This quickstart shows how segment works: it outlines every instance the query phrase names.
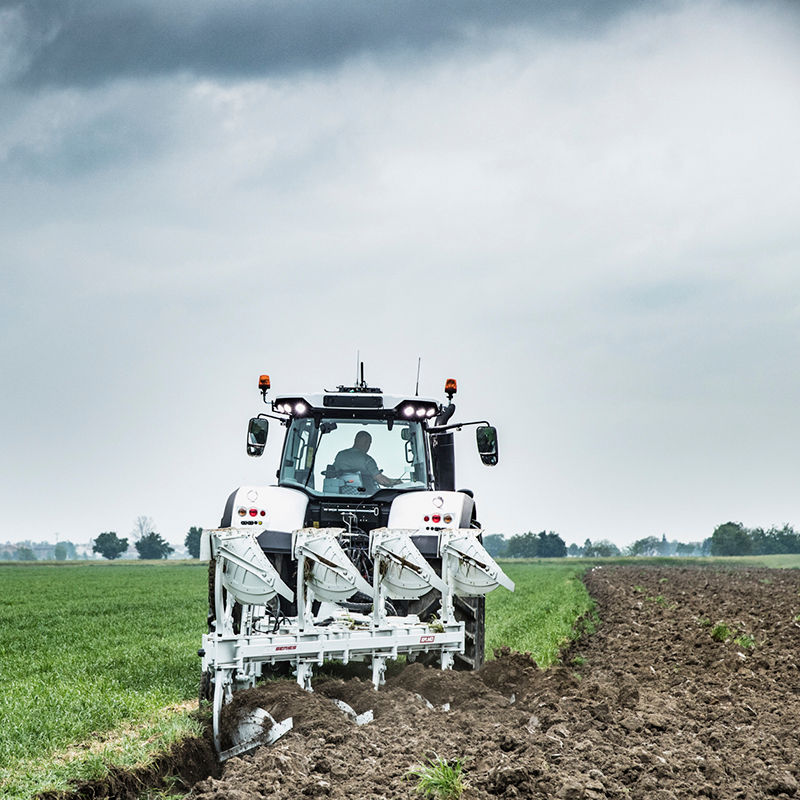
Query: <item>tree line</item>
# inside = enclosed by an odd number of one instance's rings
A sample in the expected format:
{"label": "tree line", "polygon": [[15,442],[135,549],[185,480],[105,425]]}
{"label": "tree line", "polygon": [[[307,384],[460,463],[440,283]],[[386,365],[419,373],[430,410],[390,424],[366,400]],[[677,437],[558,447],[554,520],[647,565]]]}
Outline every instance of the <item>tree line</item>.
{"label": "tree line", "polygon": [[587,538],[582,546],[574,544],[567,545],[561,536],[556,532],[543,530],[538,533],[528,532],[512,536],[507,539],[499,534],[490,534],[483,537],[483,545],[492,557],[513,558],[561,558],[569,556],[574,557],[610,557],[624,554],[617,545],[605,539],[594,542]]}
{"label": "tree line", "polygon": [[[139,559],[144,560],[150,559],[154,560],[165,559],[175,550],[160,534],[155,531],[152,519],[140,515],[136,520],[132,534],[134,545]],[[127,537],[121,538],[113,531],[100,533],[94,540],[92,550],[107,559],[112,560],[119,558],[128,550],[129,542]],[[184,540],[184,544],[192,558],[199,558],[202,528],[192,525]]]}
{"label": "tree line", "polygon": [[[490,555],[505,558],[537,558],[643,556],[718,556],[792,554],[800,553],[800,534],[787,524],[779,528],[747,528],[740,522],[730,521],[717,526],[711,536],[701,541],[686,543],[667,539],[665,535],[644,537],[621,549],[607,538],[593,542],[587,537],[582,546],[574,543],[567,546],[562,537],[554,531],[527,532],[507,538],[500,534],[489,534],[483,537],[483,543]],[[6,545],[0,552],[0,560],[32,561],[49,559],[62,560],[78,558],[75,544],[65,541],[53,545],[24,542],[16,546]],[[138,517],[131,535],[139,559],[165,559],[176,549],[155,531],[151,518]],[[92,551],[109,560],[120,558],[129,549],[129,537],[119,537],[115,531],[101,532],[92,542]],[[192,558],[199,558],[202,527],[192,526],[185,537],[184,544]]]}
{"label": "tree line", "polygon": [[800,534],[791,525],[785,524],[781,527],[761,528],[747,528],[740,522],[727,522],[717,526],[711,536],[700,541],[686,543],[667,539],[665,535],[644,537],[622,548],[605,539],[593,542],[587,538],[582,546],[574,543],[567,546],[560,535],[552,531],[528,532],[506,538],[498,533],[483,536],[483,544],[492,557],[520,558],[644,556],[660,556],[671,557],[800,554]]}
{"label": "tree line", "polygon": [[589,558],[627,556],[707,556],[712,554],[712,537],[700,541],[686,543],[667,539],[665,535],[644,537],[625,547],[621,548],[607,539],[592,540],[587,538],[582,545],[574,543],[567,545],[558,533],[543,531],[536,533],[528,532],[507,538],[499,534],[491,534],[483,537],[483,544],[492,557],[518,558],[584,557]]}
{"label": "tree line", "polygon": [[[153,521],[149,517],[139,516],[135,522],[133,531],[127,537],[121,537],[114,531],[104,531],[90,541],[91,551],[109,560],[119,559],[129,551],[129,545],[131,541],[139,559],[165,559],[176,550],[154,528]],[[59,542],[54,545],[46,542],[36,543],[27,541],[16,544],[7,543],[0,546],[0,561],[76,560],[88,558],[87,552],[88,546],[74,544],[68,541]],[[184,538],[184,545],[192,558],[199,558],[202,527],[192,526]],[[82,548],[80,555],[77,547]]]}
{"label": "tree line", "polygon": [[800,534],[787,524],[780,528],[772,527],[766,530],[760,527],[747,528],[740,522],[729,521],[718,526],[710,538],[710,554],[715,556],[793,554],[800,553]]}
{"label": "tree line", "polygon": [[68,540],[55,543],[44,542],[36,543],[28,540],[17,544],[7,543],[0,546],[0,561],[22,561],[53,560],[60,561],[87,558],[86,554],[79,556],[76,545]]}

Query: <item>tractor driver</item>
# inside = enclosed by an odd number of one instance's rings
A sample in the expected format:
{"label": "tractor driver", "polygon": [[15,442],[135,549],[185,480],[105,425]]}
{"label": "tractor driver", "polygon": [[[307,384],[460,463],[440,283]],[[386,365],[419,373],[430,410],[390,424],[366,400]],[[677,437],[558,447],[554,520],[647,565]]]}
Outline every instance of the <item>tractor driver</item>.
{"label": "tractor driver", "polygon": [[366,486],[377,484],[386,487],[391,487],[401,482],[400,478],[394,479],[386,477],[379,468],[375,460],[367,454],[372,442],[371,434],[362,430],[356,434],[353,446],[338,453],[333,464],[334,468],[341,472],[359,472]]}

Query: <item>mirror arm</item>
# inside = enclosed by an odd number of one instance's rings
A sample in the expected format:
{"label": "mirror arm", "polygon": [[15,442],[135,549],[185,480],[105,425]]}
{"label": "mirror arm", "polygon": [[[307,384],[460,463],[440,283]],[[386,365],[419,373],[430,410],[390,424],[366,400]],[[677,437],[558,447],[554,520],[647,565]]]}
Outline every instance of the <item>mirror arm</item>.
{"label": "mirror arm", "polygon": [[490,426],[489,422],[485,420],[481,420],[479,421],[461,422],[450,425],[442,426],[436,426],[428,428],[427,432],[432,435],[438,435],[450,430],[461,430],[462,426],[481,425]]}
{"label": "mirror arm", "polygon": [[283,425],[287,425],[291,418],[289,417],[282,417],[271,414],[264,413],[260,413],[256,416],[259,418],[268,418],[276,420]]}

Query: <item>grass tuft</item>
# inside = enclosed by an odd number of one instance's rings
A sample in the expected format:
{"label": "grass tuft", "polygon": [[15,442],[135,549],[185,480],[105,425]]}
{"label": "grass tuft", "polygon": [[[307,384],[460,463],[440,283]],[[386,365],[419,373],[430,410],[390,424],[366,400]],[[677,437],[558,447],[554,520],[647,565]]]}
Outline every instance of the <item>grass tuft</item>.
{"label": "grass tuft", "polygon": [[436,755],[424,764],[414,768],[406,774],[406,779],[416,779],[415,791],[425,797],[434,800],[456,800],[460,798],[467,784],[463,775],[464,760],[460,759],[448,761]]}
{"label": "grass tuft", "polygon": [[710,634],[712,639],[724,643],[733,637],[734,631],[724,622],[718,622],[712,629]]}

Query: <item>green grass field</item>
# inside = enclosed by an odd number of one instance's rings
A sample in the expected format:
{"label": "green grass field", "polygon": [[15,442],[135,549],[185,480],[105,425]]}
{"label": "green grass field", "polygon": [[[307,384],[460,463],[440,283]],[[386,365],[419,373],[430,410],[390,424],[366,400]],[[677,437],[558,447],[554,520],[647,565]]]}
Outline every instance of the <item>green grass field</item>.
{"label": "green grass field", "polygon": [[[0,797],[26,797],[47,783],[61,784],[71,777],[93,777],[103,770],[103,758],[124,762],[143,757],[141,742],[154,736],[156,745],[193,726],[185,714],[165,713],[164,709],[196,696],[199,664],[196,654],[204,627],[206,608],[206,564],[128,562],[107,564],[0,565],[0,675],[0,705],[3,721],[0,732]],[[103,733],[125,729],[121,735],[104,738]]]}
{"label": "green grass field", "polygon": [[[196,701],[200,662],[196,654],[205,626],[207,564],[195,562],[63,562],[59,564],[0,564],[0,709],[0,797],[24,800],[47,787],[64,788],[69,780],[99,777],[110,764],[130,765],[141,762],[176,739],[199,729],[188,713]],[[502,562],[517,588],[513,594],[501,588],[487,596],[486,653],[502,646],[531,653],[540,666],[551,665],[574,631],[576,619],[592,611],[592,603],[579,576],[594,563],[715,564],[747,564],[776,567],[800,567],[800,555],[720,559],[576,559]]]}
{"label": "green grass field", "polygon": [[494,649],[505,646],[524,652],[529,651],[539,666],[547,667],[557,660],[559,650],[572,636],[577,619],[592,610],[593,604],[581,580],[581,576],[589,564],[565,560],[519,563],[507,560],[500,564],[516,585],[513,594],[501,588],[487,596],[486,609],[486,653],[490,658]]}

